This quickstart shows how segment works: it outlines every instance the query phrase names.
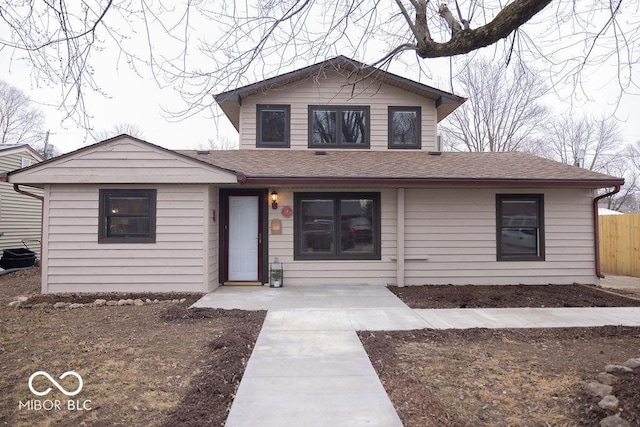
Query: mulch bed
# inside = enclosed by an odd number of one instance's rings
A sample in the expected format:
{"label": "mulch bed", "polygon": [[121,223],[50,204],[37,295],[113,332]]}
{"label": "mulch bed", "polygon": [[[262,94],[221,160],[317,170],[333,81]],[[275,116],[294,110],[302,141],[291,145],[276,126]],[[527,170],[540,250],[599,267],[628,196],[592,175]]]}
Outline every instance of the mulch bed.
{"label": "mulch bed", "polygon": [[636,307],[640,306],[640,300],[626,297],[603,291],[593,286],[579,285],[507,285],[503,286],[475,285],[427,285],[423,286],[409,286],[403,287],[391,286],[387,288],[411,308],[513,308],[536,307]]}
{"label": "mulch bed", "polygon": [[[185,426],[224,425],[243,373],[266,315],[266,311],[255,311],[208,309],[189,309],[183,304],[167,308],[161,317],[165,320],[184,322],[196,322],[204,319],[215,318],[229,320],[229,327],[208,344],[209,360],[204,363],[199,374],[192,380],[183,400],[170,414],[164,426],[169,427],[178,425]],[[212,408],[225,408],[213,412]]]}

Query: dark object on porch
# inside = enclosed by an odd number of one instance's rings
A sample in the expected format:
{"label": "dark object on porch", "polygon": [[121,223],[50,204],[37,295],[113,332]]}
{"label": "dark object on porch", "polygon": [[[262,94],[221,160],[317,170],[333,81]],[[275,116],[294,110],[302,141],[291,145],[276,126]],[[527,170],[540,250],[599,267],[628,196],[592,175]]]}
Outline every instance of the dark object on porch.
{"label": "dark object on porch", "polygon": [[30,267],[34,266],[36,259],[36,253],[26,248],[12,248],[10,249],[5,249],[1,258],[0,259],[0,267],[6,270],[18,268],[23,268]]}

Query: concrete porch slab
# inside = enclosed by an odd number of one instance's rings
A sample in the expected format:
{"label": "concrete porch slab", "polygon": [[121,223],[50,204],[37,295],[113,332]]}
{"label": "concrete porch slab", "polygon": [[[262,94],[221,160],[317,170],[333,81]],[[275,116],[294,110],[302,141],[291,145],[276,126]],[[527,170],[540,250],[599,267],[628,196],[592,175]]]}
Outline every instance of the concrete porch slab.
{"label": "concrete porch slab", "polygon": [[278,290],[264,286],[220,286],[213,291],[205,295],[191,306],[195,308],[209,308],[232,309],[251,310],[268,310]]}

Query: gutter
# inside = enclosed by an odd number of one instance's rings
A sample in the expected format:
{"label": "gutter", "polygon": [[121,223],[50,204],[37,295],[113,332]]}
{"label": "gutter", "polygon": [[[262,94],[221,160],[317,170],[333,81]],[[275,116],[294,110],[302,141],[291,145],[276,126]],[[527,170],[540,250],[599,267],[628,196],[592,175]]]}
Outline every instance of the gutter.
{"label": "gutter", "polygon": [[598,208],[598,202],[602,199],[613,195],[618,193],[621,188],[621,184],[616,184],[611,192],[595,197],[593,201],[594,234],[595,254],[595,272],[597,277],[601,279],[605,278],[604,274],[601,271],[600,255],[599,240],[599,231]]}
{"label": "gutter", "polygon": [[554,187],[577,187],[602,188],[623,185],[619,179],[612,180],[582,179],[573,180],[553,179],[542,179],[480,178],[476,179],[472,178],[387,178],[373,177],[369,178],[355,177],[316,177],[310,176],[306,177],[284,176],[248,176],[242,173],[237,173],[238,184],[274,185],[369,185],[405,186],[410,185],[448,185],[467,186],[471,185],[492,186],[506,186],[529,187],[535,186]]}

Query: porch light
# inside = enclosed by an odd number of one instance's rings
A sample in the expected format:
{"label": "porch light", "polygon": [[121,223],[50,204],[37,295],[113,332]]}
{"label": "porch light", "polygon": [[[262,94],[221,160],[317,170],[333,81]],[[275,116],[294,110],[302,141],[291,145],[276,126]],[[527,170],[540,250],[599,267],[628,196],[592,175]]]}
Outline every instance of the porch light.
{"label": "porch light", "polygon": [[276,210],[278,207],[278,194],[275,190],[271,192],[271,206],[273,210]]}

